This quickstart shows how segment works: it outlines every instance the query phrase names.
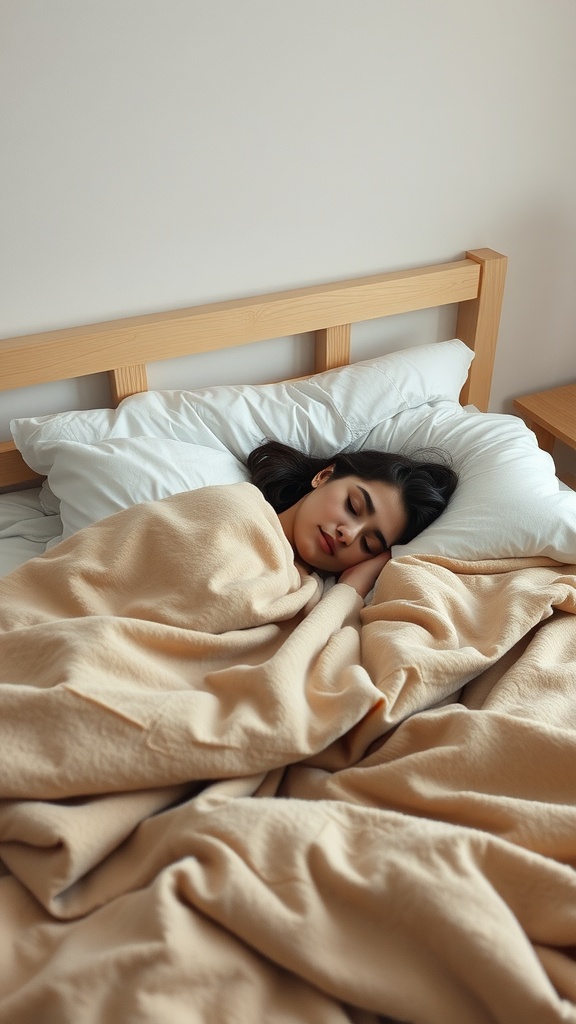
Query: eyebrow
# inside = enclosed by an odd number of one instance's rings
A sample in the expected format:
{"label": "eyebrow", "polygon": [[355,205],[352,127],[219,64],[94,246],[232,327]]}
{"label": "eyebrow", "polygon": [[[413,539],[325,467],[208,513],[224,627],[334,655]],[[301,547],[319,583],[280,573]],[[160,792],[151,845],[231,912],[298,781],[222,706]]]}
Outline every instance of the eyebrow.
{"label": "eyebrow", "polygon": [[[369,492],[365,490],[362,486],[358,485],[360,491],[363,496],[369,515],[374,515],[375,511],[375,508]],[[389,545],[388,545],[384,536],[380,530],[374,530],[374,534],[380,543],[381,543],[384,550],[388,550]]]}

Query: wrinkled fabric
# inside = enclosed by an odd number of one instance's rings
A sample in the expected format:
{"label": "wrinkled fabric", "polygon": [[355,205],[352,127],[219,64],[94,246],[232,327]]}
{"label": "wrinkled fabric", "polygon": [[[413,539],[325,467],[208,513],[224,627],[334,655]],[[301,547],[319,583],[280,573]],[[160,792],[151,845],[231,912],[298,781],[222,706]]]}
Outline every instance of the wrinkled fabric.
{"label": "wrinkled fabric", "polygon": [[271,1024],[374,1024],[386,1020],[433,1024],[544,1024],[576,1021],[576,787],[574,770],[576,706],[576,568],[541,559],[469,563],[412,555],[387,563],[366,609],[350,586],[336,585],[318,601],[318,580],[300,578],[276,516],[254,487],[243,484],[188,493],[130,509],[87,529],[0,581],[0,857],[0,1021],[85,1024],[265,1021]]}

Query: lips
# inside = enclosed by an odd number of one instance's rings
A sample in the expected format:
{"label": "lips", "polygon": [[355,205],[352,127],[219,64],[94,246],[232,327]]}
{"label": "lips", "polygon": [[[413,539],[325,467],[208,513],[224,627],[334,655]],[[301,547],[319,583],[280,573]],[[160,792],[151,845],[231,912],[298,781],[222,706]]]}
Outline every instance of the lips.
{"label": "lips", "polygon": [[334,555],[335,546],[332,538],[327,534],[319,526],[320,540],[320,544],[325,553],[330,555]]}

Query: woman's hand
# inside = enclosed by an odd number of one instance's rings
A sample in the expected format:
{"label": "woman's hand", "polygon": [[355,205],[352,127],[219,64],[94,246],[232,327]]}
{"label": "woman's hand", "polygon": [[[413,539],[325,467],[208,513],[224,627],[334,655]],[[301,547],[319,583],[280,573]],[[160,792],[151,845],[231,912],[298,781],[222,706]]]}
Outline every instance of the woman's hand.
{"label": "woman's hand", "polygon": [[338,577],[338,582],[345,583],[354,588],[362,598],[365,598],[374,585],[381,571],[385,565],[390,559],[391,555],[389,550],[382,552],[382,553],[348,568]]}

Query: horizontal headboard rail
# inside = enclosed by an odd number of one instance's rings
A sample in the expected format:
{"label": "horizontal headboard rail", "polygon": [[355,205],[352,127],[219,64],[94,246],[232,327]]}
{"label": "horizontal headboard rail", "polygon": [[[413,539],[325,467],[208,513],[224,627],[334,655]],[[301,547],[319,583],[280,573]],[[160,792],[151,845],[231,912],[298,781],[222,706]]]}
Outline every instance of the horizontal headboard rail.
{"label": "horizontal headboard rail", "polygon": [[[112,406],[128,395],[147,389],[146,365],[151,362],[217,350],[264,340],[306,333],[315,334],[315,368],[316,372],[350,362],[350,324],[411,311],[451,304],[458,305],[458,336],[476,351],[466,398],[481,408],[487,408],[507,258],[487,248],[468,252],[466,258],[450,262],[184,308],[22,336],[0,340],[0,391],[109,372]],[[10,441],[0,446],[0,487],[14,486],[35,475],[20,468],[15,476],[14,451]]]}
{"label": "horizontal headboard rail", "polygon": [[163,312],[0,340],[0,388],[5,389],[67,379],[126,366],[235,346],[250,342],[303,333],[417,309],[469,300],[477,296],[480,271],[479,264],[467,259],[453,263],[356,279]]}

